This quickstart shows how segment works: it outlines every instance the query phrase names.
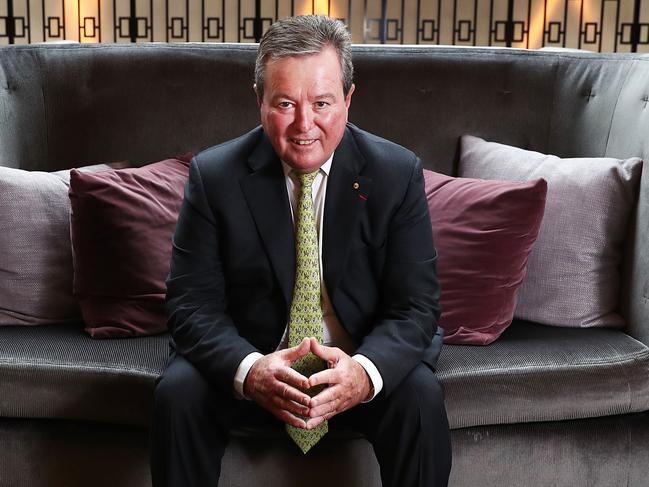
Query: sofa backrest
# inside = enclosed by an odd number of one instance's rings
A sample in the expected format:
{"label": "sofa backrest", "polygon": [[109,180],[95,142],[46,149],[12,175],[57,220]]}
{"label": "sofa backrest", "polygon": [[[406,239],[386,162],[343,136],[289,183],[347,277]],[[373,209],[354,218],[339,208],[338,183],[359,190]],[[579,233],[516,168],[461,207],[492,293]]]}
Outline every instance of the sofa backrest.
{"label": "sofa backrest", "polygon": [[[649,56],[557,51],[540,51],[424,46],[354,46],[355,88],[349,120],[366,129],[405,145],[418,153],[428,168],[452,175],[460,136],[468,133],[494,141],[566,157],[574,156],[649,157]],[[189,151],[196,151],[237,136],[258,124],[258,112],[252,88],[256,45],[213,44],[85,45],[74,44],[0,47],[0,165],[33,170],[53,170],[92,163],[128,160],[139,165]],[[649,345],[649,171],[644,171],[637,213],[632,223],[625,260],[622,312],[629,322],[629,332]]]}

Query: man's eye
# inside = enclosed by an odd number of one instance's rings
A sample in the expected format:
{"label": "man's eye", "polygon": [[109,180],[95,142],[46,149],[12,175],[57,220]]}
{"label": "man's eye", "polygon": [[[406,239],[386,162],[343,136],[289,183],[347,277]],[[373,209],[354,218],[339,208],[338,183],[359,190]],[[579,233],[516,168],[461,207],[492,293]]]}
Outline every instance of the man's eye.
{"label": "man's eye", "polygon": [[322,101],[318,101],[314,103],[317,108],[324,108],[328,106],[329,104],[326,102]]}
{"label": "man's eye", "polygon": [[283,102],[281,102],[277,105],[281,108],[290,108],[292,107],[292,103],[285,101]]}

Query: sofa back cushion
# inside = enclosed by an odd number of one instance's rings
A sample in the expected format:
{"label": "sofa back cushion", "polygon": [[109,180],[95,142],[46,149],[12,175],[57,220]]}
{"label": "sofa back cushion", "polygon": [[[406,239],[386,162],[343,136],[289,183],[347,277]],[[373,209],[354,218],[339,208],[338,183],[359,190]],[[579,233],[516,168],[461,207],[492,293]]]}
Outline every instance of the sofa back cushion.
{"label": "sofa back cushion", "polygon": [[71,212],[71,229],[74,270],[74,293],[79,301],[87,331],[94,337],[123,337],[161,333],[166,330],[166,315],[164,304],[166,290],[165,279],[168,273],[172,246],[171,241],[181,204],[189,167],[189,156],[166,160],[139,168],[93,174],[72,171],[70,188]]}
{"label": "sofa back cushion", "polygon": [[525,275],[527,261],[537,236],[543,215],[547,185],[542,179],[522,183],[505,181],[489,181],[466,178],[455,178],[424,170],[425,186],[436,249],[438,254],[437,269],[442,290],[440,326],[445,330],[445,343],[486,345],[496,340],[511,323],[514,315],[518,290]]}
{"label": "sofa back cushion", "polygon": [[[32,325],[77,322],[81,319],[80,309],[72,291],[73,274],[69,218],[70,204],[68,196],[69,180],[69,169],[52,173],[0,167],[0,325]],[[83,167],[79,171],[86,172],[101,171],[119,167],[127,167],[127,162]]]}
{"label": "sofa back cushion", "polygon": [[620,291],[620,271],[622,247],[631,213],[635,206],[643,161],[635,157],[624,161],[611,158],[575,158],[565,159],[491,142],[472,136],[462,136],[459,173],[463,177],[525,181],[541,177],[549,183],[546,210],[536,245],[530,257],[527,276],[521,288],[516,313],[517,318],[549,325],[575,327],[622,327],[624,322],[618,311],[618,299]]}

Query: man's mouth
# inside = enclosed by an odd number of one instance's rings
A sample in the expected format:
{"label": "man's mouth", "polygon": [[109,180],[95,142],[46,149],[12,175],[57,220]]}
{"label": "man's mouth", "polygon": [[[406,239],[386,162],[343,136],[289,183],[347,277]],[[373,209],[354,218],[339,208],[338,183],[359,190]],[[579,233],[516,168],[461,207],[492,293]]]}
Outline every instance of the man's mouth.
{"label": "man's mouth", "polygon": [[313,144],[316,140],[317,139],[299,139],[291,138],[290,141],[298,145],[304,146]]}

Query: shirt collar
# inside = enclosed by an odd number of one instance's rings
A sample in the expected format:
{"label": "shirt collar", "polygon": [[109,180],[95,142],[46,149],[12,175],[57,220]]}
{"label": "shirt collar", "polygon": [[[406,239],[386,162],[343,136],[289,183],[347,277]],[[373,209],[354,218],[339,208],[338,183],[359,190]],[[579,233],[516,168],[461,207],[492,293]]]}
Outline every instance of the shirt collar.
{"label": "shirt collar", "polygon": [[[324,174],[328,176],[330,172],[333,158],[335,151],[319,168]],[[292,167],[287,164],[283,161],[281,161],[283,170],[285,176],[289,176],[293,171]]]}

